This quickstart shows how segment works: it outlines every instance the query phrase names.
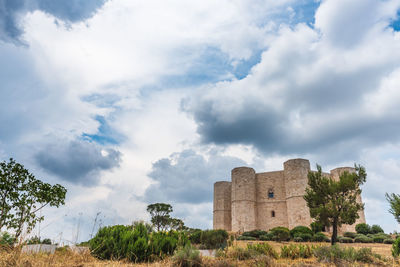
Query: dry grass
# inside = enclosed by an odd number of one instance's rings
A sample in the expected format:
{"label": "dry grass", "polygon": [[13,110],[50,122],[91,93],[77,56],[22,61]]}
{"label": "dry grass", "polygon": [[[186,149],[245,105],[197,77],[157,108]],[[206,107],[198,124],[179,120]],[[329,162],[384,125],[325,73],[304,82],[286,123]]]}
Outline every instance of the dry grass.
{"label": "dry grass", "polygon": [[56,251],[53,255],[44,253],[32,254],[21,253],[21,249],[15,248],[17,249],[2,249],[0,252],[0,266],[3,267],[70,267],[128,267],[149,266],[156,267],[167,266],[169,265],[168,261],[164,261],[147,264],[135,264],[122,261],[103,261],[95,258],[88,253],[79,254],[71,251]]}
{"label": "dry grass", "polygon": [[[172,266],[172,262],[169,258],[159,262],[149,263],[135,264],[123,261],[105,261],[99,260],[88,254],[79,254],[69,251],[57,251],[52,255],[43,253],[37,254],[29,254],[21,253],[20,249],[2,249],[0,252],[0,267],[46,267],[50,266],[59,267],[131,267],[146,267],[144,266],[157,267]],[[235,266],[239,267],[250,266],[295,266],[299,267],[324,266],[334,266],[336,265],[318,263],[316,258],[291,260],[289,259],[282,259],[274,260],[267,257],[261,257],[257,259],[253,259],[242,261],[231,259],[216,259],[203,257],[203,262],[204,266],[209,267],[214,266],[218,267]],[[374,252],[382,255],[386,257],[390,256],[391,245],[383,244],[360,244],[339,244],[342,246],[351,246],[356,248],[367,247],[371,248]],[[281,246],[289,244],[289,242],[277,243],[279,242],[267,242],[273,246],[275,250],[280,251]],[[239,241],[234,244],[240,247],[245,247],[250,243],[258,243],[261,241]],[[344,266],[373,266],[356,263],[343,265]],[[327,243],[303,243],[310,245],[330,245]],[[393,263],[389,266],[400,266]]]}

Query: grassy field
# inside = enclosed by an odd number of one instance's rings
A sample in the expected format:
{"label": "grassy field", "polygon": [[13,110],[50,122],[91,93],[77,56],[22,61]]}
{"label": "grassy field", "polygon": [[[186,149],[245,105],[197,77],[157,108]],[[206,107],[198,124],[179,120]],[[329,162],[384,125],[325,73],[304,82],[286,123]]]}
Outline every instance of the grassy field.
{"label": "grassy field", "polygon": [[[4,249],[0,251],[0,267],[13,267],[17,266],[24,267],[45,267],[49,266],[62,267],[104,267],[108,266],[110,267],[149,266],[153,267],[172,266],[172,259],[167,259],[159,262],[139,264],[135,264],[122,261],[102,261],[95,258],[88,254],[77,254],[70,251],[56,251],[54,255],[42,254],[26,254],[22,253],[17,249],[12,250],[8,249]],[[215,266],[219,267],[236,266],[296,266],[300,267],[313,266],[336,266],[332,264],[320,263],[314,258],[292,260],[286,259],[280,259],[276,260],[265,258],[242,261],[231,259],[216,259],[203,257],[203,262],[204,266]],[[391,245],[383,244],[357,244],[340,244],[340,246],[349,246],[357,248],[366,247],[371,248],[373,252],[391,259],[384,265],[389,266],[400,266],[393,261],[391,255]],[[279,253],[281,246],[291,244],[288,242],[268,242]],[[239,247],[245,247],[250,243],[259,243],[256,241],[236,241],[235,245]],[[329,246],[329,243],[302,243],[307,245],[322,246]],[[339,266],[374,266],[376,265],[358,264],[344,264]]]}

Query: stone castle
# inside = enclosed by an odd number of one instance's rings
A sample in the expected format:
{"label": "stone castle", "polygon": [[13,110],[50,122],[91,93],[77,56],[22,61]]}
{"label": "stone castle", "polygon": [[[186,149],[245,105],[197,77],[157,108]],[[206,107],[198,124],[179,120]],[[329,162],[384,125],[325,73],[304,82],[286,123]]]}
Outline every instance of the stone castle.
{"label": "stone castle", "polygon": [[[312,221],[309,210],[303,197],[308,181],[307,175],[310,170],[310,164],[308,160],[304,159],[291,159],[283,163],[283,170],[270,172],[259,173],[255,173],[254,169],[247,167],[240,167],[232,169],[231,182],[225,181],[215,182],[214,189],[213,228],[236,232],[250,231],[255,229],[266,230],[279,226],[283,226],[290,229],[300,225],[309,226]],[[359,212],[360,218],[352,225],[343,225],[338,229],[340,233],[348,231],[355,232],[355,225],[359,223],[365,223],[364,211]],[[337,180],[343,171],[354,172],[355,168],[345,167],[340,167],[323,174]],[[357,201],[361,202],[361,195]]]}

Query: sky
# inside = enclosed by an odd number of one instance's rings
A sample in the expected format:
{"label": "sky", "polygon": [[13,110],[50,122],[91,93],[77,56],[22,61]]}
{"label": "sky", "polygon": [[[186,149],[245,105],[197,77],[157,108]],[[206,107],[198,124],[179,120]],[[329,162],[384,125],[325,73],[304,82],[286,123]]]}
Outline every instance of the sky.
{"label": "sky", "polygon": [[46,219],[32,233],[51,238],[57,242],[77,242],[89,239],[100,226],[131,223],[138,220],[150,220],[145,208],[151,203],[166,202],[174,206],[173,216],[183,219],[187,227],[212,228],[212,206],[213,182],[230,179],[230,169],[239,166],[251,166],[258,172],[281,170],[283,162],[292,158],[308,158],[313,169],[319,163],[325,172],[340,166],[364,165],[368,174],[366,184],[362,186],[367,223],[381,225],[387,232],[400,231],[400,227],[388,211],[385,193],[400,193],[400,20],[400,0],[252,0],[189,1],[167,0],[0,0],[0,161],[7,160],[11,157],[22,164],[39,179],[52,184],[59,183],[67,188],[66,204],[60,208],[48,208],[42,211]]}

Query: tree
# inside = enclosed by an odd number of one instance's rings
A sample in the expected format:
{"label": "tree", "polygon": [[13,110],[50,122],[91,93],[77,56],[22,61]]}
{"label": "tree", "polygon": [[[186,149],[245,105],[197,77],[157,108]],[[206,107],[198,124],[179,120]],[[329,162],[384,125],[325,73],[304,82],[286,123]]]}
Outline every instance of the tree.
{"label": "tree", "polygon": [[162,203],[154,203],[156,204],[152,204],[148,205],[147,210],[150,213],[151,217],[151,221],[153,225],[157,230],[158,231],[163,230],[161,231],[168,230],[185,230],[186,228],[183,221],[177,218],[170,217],[170,213],[174,210],[170,204]]}
{"label": "tree", "polygon": [[391,208],[390,207],[389,211],[395,218],[398,223],[400,223],[400,195],[396,194],[393,193],[389,195],[390,194],[386,193],[386,198],[389,203]]}
{"label": "tree", "polygon": [[346,171],[341,174],[338,181],[323,175],[321,167],[317,164],[317,172],[308,172],[308,185],[304,198],[309,208],[311,217],[327,226],[332,226],[332,234],[331,245],[335,244],[337,240],[337,229],[343,224],[353,224],[359,217],[358,212],[364,209],[364,204],[357,202],[357,198],[361,193],[360,185],[366,182],[366,175],[365,168],[359,165],[355,165],[355,173],[350,173]]}
{"label": "tree", "polygon": [[151,216],[151,220],[152,224],[156,227],[157,231],[164,230],[165,230],[169,227],[170,221],[171,219],[170,214],[173,210],[171,205],[170,204],[162,203],[156,203],[148,205],[147,210],[149,212]]}
{"label": "tree", "polygon": [[38,216],[36,213],[47,205],[56,207],[65,204],[66,189],[62,186],[58,184],[53,186],[38,179],[20,164],[11,158],[8,163],[4,161],[0,163],[0,206],[1,210],[0,215],[0,231],[3,227],[15,230],[15,237],[17,240],[25,226],[28,233],[35,227],[36,223],[43,220],[45,216]]}

